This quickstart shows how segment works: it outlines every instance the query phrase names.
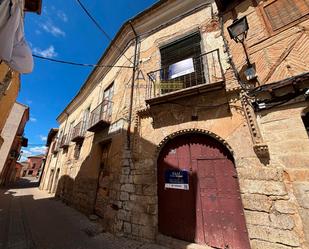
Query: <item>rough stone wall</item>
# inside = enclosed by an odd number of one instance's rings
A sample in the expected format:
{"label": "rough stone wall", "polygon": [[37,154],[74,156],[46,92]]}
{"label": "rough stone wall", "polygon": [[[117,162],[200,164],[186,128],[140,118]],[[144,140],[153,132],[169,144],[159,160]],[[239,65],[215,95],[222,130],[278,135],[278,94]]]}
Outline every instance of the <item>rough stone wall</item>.
{"label": "rough stone wall", "polygon": [[121,204],[121,208],[117,214],[117,229],[126,236],[137,239],[154,241],[155,239],[157,228],[157,204],[156,181],[156,177],[153,159],[145,159],[139,158],[139,160],[135,162],[132,161],[131,151],[125,150],[123,155],[122,164],[122,170],[120,178],[121,187],[120,190],[119,201]]}
{"label": "rough stone wall", "polygon": [[301,118],[302,111],[307,107],[307,103],[300,103],[286,106],[268,111],[261,112],[258,117],[259,123],[265,140],[269,147],[271,159],[271,166],[275,166],[280,169],[284,176],[283,180],[288,196],[285,197],[285,201],[277,202],[273,204],[274,207],[283,205],[277,211],[281,214],[286,214],[282,217],[285,222],[292,218],[294,225],[291,230],[299,235],[299,242],[304,248],[308,248],[309,235],[308,230],[309,225],[308,220],[309,211],[306,203],[308,199],[307,191],[309,188],[309,163],[308,159],[309,147],[309,143],[308,136]]}

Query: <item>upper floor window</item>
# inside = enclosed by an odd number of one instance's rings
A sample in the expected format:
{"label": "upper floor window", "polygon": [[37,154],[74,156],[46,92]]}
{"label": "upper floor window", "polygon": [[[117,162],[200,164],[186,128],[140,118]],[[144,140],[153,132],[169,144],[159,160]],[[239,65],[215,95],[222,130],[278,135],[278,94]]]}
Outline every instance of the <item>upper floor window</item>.
{"label": "upper floor window", "polygon": [[61,130],[59,134],[58,141],[57,140],[58,147],[60,145],[63,135],[63,130]]}
{"label": "upper floor window", "polygon": [[202,38],[198,31],[180,39],[170,43],[160,48],[161,60],[161,68],[157,70],[148,73],[149,81],[149,85],[147,88],[147,101],[154,98],[177,91],[181,92],[187,88],[191,88],[185,93],[194,92],[194,87],[201,85],[219,83],[221,84],[224,80],[223,70],[220,59],[219,48],[208,52],[202,53],[201,42]]}
{"label": "upper floor window", "polygon": [[169,44],[163,47],[162,46],[160,50],[161,56],[161,64],[162,68],[167,67],[171,65],[189,58],[193,58],[198,56],[201,55],[201,48],[200,46],[201,38],[199,33],[195,33],[176,41]]}
{"label": "upper floor window", "polygon": [[74,125],[75,121],[71,121],[73,122],[70,122],[68,133],[68,141],[70,141],[72,137]]}
{"label": "upper floor window", "polygon": [[265,14],[268,20],[273,31],[277,31],[278,29],[282,28],[308,14],[309,12],[309,1],[307,0],[273,0],[268,3],[266,3],[263,7]]}
{"label": "upper floor window", "polygon": [[51,151],[52,154],[54,152],[56,144],[56,143],[55,139],[54,141],[52,141],[50,152]]}
{"label": "upper floor window", "polygon": [[90,105],[88,108],[84,110],[82,121],[82,133],[83,133],[87,130],[89,126],[90,112]]}
{"label": "upper floor window", "polygon": [[112,83],[108,88],[104,90],[103,97],[103,113],[106,113],[106,117],[109,119],[111,117],[112,113],[112,99],[114,92],[114,83]]}
{"label": "upper floor window", "polygon": [[202,73],[203,69],[203,64],[200,59],[201,53],[201,45],[200,47],[201,38],[199,33],[195,33],[169,44],[165,46],[160,48],[161,58],[161,83],[160,85],[161,89],[161,93],[165,93],[180,89],[202,84],[204,78]]}
{"label": "upper floor window", "polygon": [[81,151],[82,145],[82,143],[76,143],[74,150],[74,159],[79,159]]}

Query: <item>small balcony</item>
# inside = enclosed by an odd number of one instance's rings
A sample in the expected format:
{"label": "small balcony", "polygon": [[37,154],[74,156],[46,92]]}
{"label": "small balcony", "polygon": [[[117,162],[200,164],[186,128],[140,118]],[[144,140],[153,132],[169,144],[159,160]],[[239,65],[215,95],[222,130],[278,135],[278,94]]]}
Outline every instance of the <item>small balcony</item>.
{"label": "small balcony", "polygon": [[65,136],[64,134],[60,142],[59,147],[59,148],[63,148],[64,149],[68,147],[70,142],[69,137],[66,133]]}
{"label": "small balcony", "polygon": [[103,100],[103,102],[96,107],[91,113],[90,117],[90,121],[88,131],[95,132],[97,132],[104,129],[110,125],[111,119],[112,102],[108,100]]}
{"label": "small balcony", "polygon": [[51,148],[51,152],[54,154],[57,154],[59,151],[60,145],[58,142],[54,144],[52,150]]}
{"label": "small balcony", "polygon": [[87,126],[86,123],[88,122],[80,121],[73,129],[72,136],[72,140],[70,141],[78,143],[83,141],[85,136],[86,130],[87,130],[86,127]]}
{"label": "small balcony", "polygon": [[218,89],[223,88],[225,80],[220,58],[219,48],[196,57],[183,60],[173,64],[168,67],[164,68],[148,73],[149,82],[146,91],[146,103],[152,105],[153,105],[187,96],[198,94],[202,92],[211,91]]}

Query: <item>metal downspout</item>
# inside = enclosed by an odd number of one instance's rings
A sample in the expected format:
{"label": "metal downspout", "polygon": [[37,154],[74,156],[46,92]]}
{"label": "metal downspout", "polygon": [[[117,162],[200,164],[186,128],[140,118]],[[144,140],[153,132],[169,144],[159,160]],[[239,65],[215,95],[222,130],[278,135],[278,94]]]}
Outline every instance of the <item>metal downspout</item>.
{"label": "metal downspout", "polygon": [[132,23],[132,21],[129,21],[129,23],[132,29],[135,36],[135,45],[134,58],[134,62],[132,76],[132,80],[130,97],[129,112],[128,122],[127,137],[127,149],[130,149],[131,147],[131,134],[130,134],[132,118],[133,108],[133,101],[134,93],[135,79],[137,64],[137,53],[139,38],[136,32]]}

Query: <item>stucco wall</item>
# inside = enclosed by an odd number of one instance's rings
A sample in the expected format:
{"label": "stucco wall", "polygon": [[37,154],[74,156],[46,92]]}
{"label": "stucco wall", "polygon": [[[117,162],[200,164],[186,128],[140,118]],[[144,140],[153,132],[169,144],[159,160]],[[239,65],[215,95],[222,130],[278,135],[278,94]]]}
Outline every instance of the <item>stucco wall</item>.
{"label": "stucco wall", "polygon": [[[18,129],[26,108],[25,106],[18,103],[15,103],[12,109],[3,129],[1,135],[4,139],[4,142],[0,150],[0,173],[3,174],[4,165],[5,165],[7,159],[11,148],[13,143]],[[5,179],[1,179],[1,183],[3,180]],[[3,175],[1,176],[4,177]]]}
{"label": "stucco wall", "polygon": [[[1,132],[3,128],[13,106],[16,100],[20,87],[20,81],[18,73],[14,72],[13,75],[11,82],[8,89],[5,91],[5,95],[1,95],[0,98],[0,132]],[[7,65],[5,63],[1,63],[0,66],[0,81],[2,82],[5,77],[5,76],[9,69]]]}

